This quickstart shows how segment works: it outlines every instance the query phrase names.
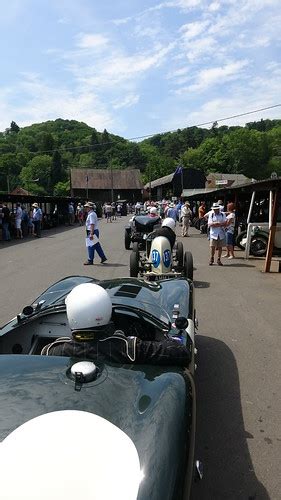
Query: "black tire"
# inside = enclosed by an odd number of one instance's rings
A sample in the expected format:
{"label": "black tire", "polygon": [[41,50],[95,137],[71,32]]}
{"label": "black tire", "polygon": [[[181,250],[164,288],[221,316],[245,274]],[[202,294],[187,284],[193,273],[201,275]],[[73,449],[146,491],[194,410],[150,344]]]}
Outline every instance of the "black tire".
{"label": "black tire", "polygon": [[186,251],[184,255],[184,273],[185,277],[191,280],[193,280],[193,257],[191,252],[187,251]]}
{"label": "black tire", "polygon": [[236,246],[243,250],[245,249],[245,246],[242,246],[241,241],[245,238],[247,237],[247,231],[243,231],[241,232],[236,236],[235,243]]}
{"label": "black tire", "polygon": [[131,241],[130,235],[128,231],[125,231],[125,249],[128,250],[130,249]]}
{"label": "black tire", "polygon": [[201,234],[207,234],[208,228],[208,224],[206,223],[201,223],[200,230]]}
{"label": "black tire", "polygon": [[183,259],[184,255],[183,250],[183,243],[181,242],[177,242],[176,253],[176,259],[178,263],[178,266],[183,267]]}
{"label": "black tire", "polygon": [[133,252],[137,254],[137,259],[139,262],[139,246],[138,242],[133,242],[132,249]]}
{"label": "black tire", "polygon": [[137,253],[133,251],[130,256],[130,277],[138,277],[139,269],[139,262]]}
{"label": "black tire", "polygon": [[264,257],[266,255],[267,249],[268,241],[265,237],[256,235],[258,236],[252,236],[250,247],[250,254],[254,256],[260,257]]}

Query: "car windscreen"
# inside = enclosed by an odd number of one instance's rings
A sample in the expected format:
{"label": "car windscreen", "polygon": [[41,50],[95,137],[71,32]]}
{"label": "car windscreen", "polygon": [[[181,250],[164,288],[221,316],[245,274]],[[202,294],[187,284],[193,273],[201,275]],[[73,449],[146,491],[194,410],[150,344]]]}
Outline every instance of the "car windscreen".
{"label": "car windscreen", "polygon": [[159,292],[160,286],[157,284],[152,284],[141,282],[138,280],[131,280],[127,282],[123,278],[123,281],[119,280],[108,281],[100,282],[100,285],[104,287],[109,294],[114,305],[118,304],[142,311],[147,315],[155,319],[156,323],[160,321],[167,329],[170,329],[171,322],[171,318],[168,312],[159,303]]}
{"label": "car windscreen", "polygon": [[74,287],[82,283],[97,282],[93,278],[84,276],[73,276],[63,279],[52,285],[39,296],[32,304],[32,306],[42,303],[40,309],[42,310],[47,307],[51,305],[56,304],[63,303],[66,296]]}

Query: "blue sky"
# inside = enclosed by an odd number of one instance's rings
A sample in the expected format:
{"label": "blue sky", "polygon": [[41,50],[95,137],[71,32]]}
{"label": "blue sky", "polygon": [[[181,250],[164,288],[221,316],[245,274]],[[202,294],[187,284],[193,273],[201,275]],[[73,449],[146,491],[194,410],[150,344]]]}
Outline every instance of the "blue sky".
{"label": "blue sky", "polygon": [[[0,131],[5,130],[13,119],[21,126],[57,118],[74,119],[85,122],[101,131],[105,128],[110,132],[129,138],[185,127],[281,103],[281,17],[280,0],[142,0],[10,0],[6,3],[2,0],[0,23],[1,63],[0,98]],[[228,125],[239,124],[263,118],[281,118],[281,107],[224,122]]]}

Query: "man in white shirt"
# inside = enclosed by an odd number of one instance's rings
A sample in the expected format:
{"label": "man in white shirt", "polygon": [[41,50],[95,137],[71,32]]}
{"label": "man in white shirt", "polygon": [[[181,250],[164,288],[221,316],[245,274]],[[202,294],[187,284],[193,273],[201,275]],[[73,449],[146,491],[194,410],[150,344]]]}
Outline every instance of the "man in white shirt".
{"label": "man in white shirt", "polygon": [[[94,203],[88,201],[84,206],[87,213],[87,216],[85,224],[86,226],[86,234],[90,241],[94,240],[94,235],[99,239],[99,235],[98,218],[96,213],[94,210]],[[101,259],[102,264],[106,262],[107,260],[100,243],[99,240],[96,244],[87,246],[88,254],[88,260],[83,265],[93,265],[94,261],[95,249]]]}
{"label": "man in white shirt", "polygon": [[222,250],[225,245],[225,235],[226,217],[225,213],[220,210],[220,204],[214,203],[212,207],[212,211],[209,215],[208,220],[208,226],[210,229],[210,245],[211,253],[210,258],[209,265],[213,265],[214,261],[215,251],[217,250],[218,253],[217,258],[217,265],[222,266],[221,258]]}
{"label": "man in white shirt", "polygon": [[141,206],[140,202],[137,202],[135,206],[135,213],[136,215],[140,215]]}
{"label": "man in white shirt", "polygon": [[187,200],[184,205],[182,207],[180,212],[180,216],[182,223],[182,236],[185,237],[189,236],[188,232],[191,218],[192,216],[192,212],[190,208],[190,204]]}
{"label": "man in white shirt", "polygon": [[38,204],[36,202],[32,204],[33,211],[32,216],[32,221],[34,228],[34,235],[39,238],[41,237],[41,233],[42,215],[42,211]]}
{"label": "man in white shirt", "polygon": [[18,238],[22,239],[23,237],[21,225],[22,221],[22,211],[21,204],[17,202],[17,206],[15,216],[15,221],[17,238]]}

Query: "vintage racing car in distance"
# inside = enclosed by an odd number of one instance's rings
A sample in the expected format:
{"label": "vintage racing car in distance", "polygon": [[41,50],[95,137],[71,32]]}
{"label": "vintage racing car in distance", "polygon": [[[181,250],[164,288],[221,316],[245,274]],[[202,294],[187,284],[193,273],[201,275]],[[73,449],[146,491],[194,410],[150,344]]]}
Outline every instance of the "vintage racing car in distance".
{"label": "vintage racing car in distance", "polygon": [[156,228],[161,226],[161,217],[151,217],[148,215],[137,215],[133,216],[129,223],[125,227],[125,239],[124,241],[125,245],[125,249],[129,250],[132,244],[137,244],[138,248],[143,249],[145,248],[145,242],[147,235],[156,229]]}
{"label": "vintage racing car in distance", "polygon": [[146,247],[144,251],[140,251],[138,246],[134,245],[130,257],[130,277],[140,277],[150,281],[153,281],[161,279],[166,279],[184,276],[189,279],[193,280],[193,260],[192,253],[188,251],[184,252],[182,242],[176,242],[172,250],[169,240],[163,236],[154,237],[152,233],[145,240]]}
{"label": "vintage racing car in distance", "polygon": [[[195,358],[194,338],[196,319],[193,282],[183,278],[151,282],[130,278],[99,281],[83,276],[72,276],[55,283],[0,330],[1,421],[0,425],[1,498],[34,500],[51,498],[65,500],[102,498],[106,500],[187,500],[190,496],[190,490],[195,470],[201,471],[194,463],[196,396],[194,380]],[[191,355],[189,365],[184,367],[174,365],[122,364],[108,362],[101,356],[94,360],[40,355],[42,348],[58,337],[69,337],[71,334],[66,315],[65,297],[77,284],[94,282],[107,289],[112,302],[114,323],[128,335],[136,335],[160,341],[168,336],[177,337],[188,346]]]}

